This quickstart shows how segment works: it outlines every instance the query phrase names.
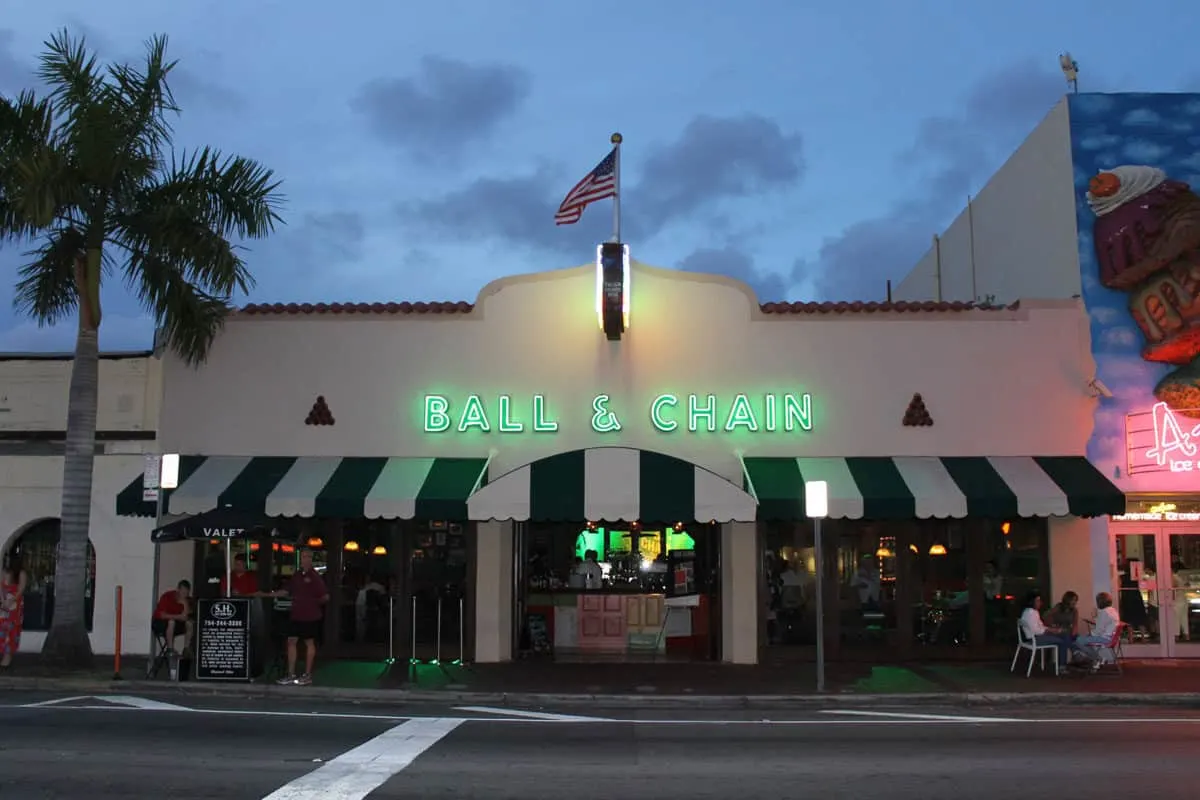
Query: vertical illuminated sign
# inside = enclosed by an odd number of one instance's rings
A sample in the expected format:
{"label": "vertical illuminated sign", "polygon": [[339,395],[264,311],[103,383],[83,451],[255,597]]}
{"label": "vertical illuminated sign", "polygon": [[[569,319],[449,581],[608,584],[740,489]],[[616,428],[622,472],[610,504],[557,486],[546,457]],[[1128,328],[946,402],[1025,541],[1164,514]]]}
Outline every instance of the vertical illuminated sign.
{"label": "vertical illuminated sign", "polygon": [[601,329],[609,341],[619,341],[623,332],[629,328],[630,314],[630,281],[629,248],[625,244],[611,242],[600,245],[597,250],[596,275],[596,310]]}

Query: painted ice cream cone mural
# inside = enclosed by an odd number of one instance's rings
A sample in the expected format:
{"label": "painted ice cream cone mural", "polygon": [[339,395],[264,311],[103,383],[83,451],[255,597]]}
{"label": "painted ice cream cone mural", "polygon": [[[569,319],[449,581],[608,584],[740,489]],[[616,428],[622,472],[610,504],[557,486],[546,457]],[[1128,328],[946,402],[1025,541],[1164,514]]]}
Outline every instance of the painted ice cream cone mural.
{"label": "painted ice cream cone mural", "polygon": [[1100,171],[1088,183],[1087,202],[1095,215],[1094,240],[1100,282],[1106,287],[1127,293],[1131,316],[1143,335],[1142,359],[1178,366],[1155,386],[1154,396],[1178,414],[1200,418],[1200,197],[1185,183],[1170,179],[1163,170],[1150,166],[1126,165]]}

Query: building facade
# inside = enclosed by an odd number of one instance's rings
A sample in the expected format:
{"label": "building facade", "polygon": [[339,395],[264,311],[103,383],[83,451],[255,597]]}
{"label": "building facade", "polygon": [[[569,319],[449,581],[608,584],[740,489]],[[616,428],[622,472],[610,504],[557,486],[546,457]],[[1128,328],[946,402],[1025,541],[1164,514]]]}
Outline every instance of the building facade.
{"label": "building facade", "polygon": [[[1123,511],[1122,494],[1084,459],[1094,409],[1087,321],[1078,300],[1025,301],[981,309],[969,304],[763,304],[739,281],[632,264],[625,275],[627,330],[615,341],[602,332],[597,265],[498,280],[471,303],[251,306],[232,316],[200,369],[165,356],[161,448],[181,455],[180,484],[164,498],[168,519],[225,509],[258,514],[315,549],[334,598],[325,631],[341,654],[506,661],[525,651],[563,658],[668,656],[753,664],[767,652],[808,654],[813,643],[812,590],[817,569],[825,572],[828,641],[836,657],[886,658],[948,652],[979,656],[1012,646],[1020,593],[1077,586],[1091,571],[1073,555],[1088,546],[1090,517]],[[802,498],[805,480],[828,481],[827,561],[813,563],[813,527]],[[262,539],[238,545],[264,576],[286,574],[294,562],[291,544]],[[202,542],[190,567],[173,560],[164,583],[195,570],[206,587],[221,544]],[[135,472],[116,503],[123,514],[147,513]]]}
{"label": "building facade", "polygon": [[1093,390],[1097,398],[1087,450],[1090,461],[1128,495],[1128,513],[1094,521],[1090,548],[1076,557],[1091,561],[1093,586],[1118,593],[1121,614],[1135,629],[1134,653],[1145,656],[1200,657],[1200,195],[1200,94],[1075,94],[1060,101],[898,288],[898,296],[910,299],[992,298],[1001,303],[1015,296],[1082,297],[1090,316],[1090,348],[1096,368]]}
{"label": "building facade", "polygon": [[[115,649],[115,588],[122,587],[125,637],[122,650],[143,654],[149,638],[149,618],[152,605],[153,548],[150,542],[151,523],[117,516],[112,499],[142,467],[144,454],[158,451],[155,436],[160,395],[160,362],[149,353],[101,355],[99,409],[90,534],[91,553],[86,590],[88,619],[93,652],[112,654]],[[70,355],[0,355],[0,555],[19,555],[29,579],[21,651],[39,652],[53,618],[55,571],[61,501],[67,399],[72,361]]]}

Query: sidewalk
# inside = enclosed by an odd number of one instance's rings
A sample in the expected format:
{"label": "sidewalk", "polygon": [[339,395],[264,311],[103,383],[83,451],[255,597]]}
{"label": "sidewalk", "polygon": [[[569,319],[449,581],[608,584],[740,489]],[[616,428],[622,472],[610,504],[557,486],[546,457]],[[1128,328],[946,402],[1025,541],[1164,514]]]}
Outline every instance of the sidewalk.
{"label": "sidewalk", "polygon": [[707,663],[558,663],[539,661],[478,665],[389,664],[376,661],[333,661],[318,668],[314,686],[300,689],[264,683],[243,684],[143,681],[144,661],[125,659],[122,680],[114,682],[111,668],[65,673],[41,667],[35,656],[26,656],[0,677],[0,690],[210,694],[245,697],[303,693],[356,702],[503,702],[520,705],[595,703],[630,706],[714,705],[766,707],[836,702],[1134,704],[1200,706],[1200,662],[1126,662],[1124,675],[1072,673],[1059,679],[1036,671],[1031,679],[1008,673],[1008,664],[957,663],[905,665],[830,664],[827,670],[826,693],[817,695],[814,665],[802,663],[741,666]]}

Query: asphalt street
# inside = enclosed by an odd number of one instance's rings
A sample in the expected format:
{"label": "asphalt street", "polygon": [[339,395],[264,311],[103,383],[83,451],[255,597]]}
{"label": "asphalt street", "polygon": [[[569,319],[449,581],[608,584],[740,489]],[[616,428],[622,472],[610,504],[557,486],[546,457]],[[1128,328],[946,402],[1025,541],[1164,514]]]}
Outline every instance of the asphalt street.
{"label": "asphalt street", "polygon": [[456,798],[585,800],[617,798],[770,798],[791,797],[985,800],[1045,796],[1195,798],[1196,753],[1200,751],[1200,712],[1176,709],[981,707],[832,706],[772,715],[759,711],[645,711],[428,706],[388,707],[307,701],[299,691],[295,698],[249,700],[209,697],[66,696],[0,692],[0,796],[7,800],[54,798],[104,800],[143,797],[317,800]]}

